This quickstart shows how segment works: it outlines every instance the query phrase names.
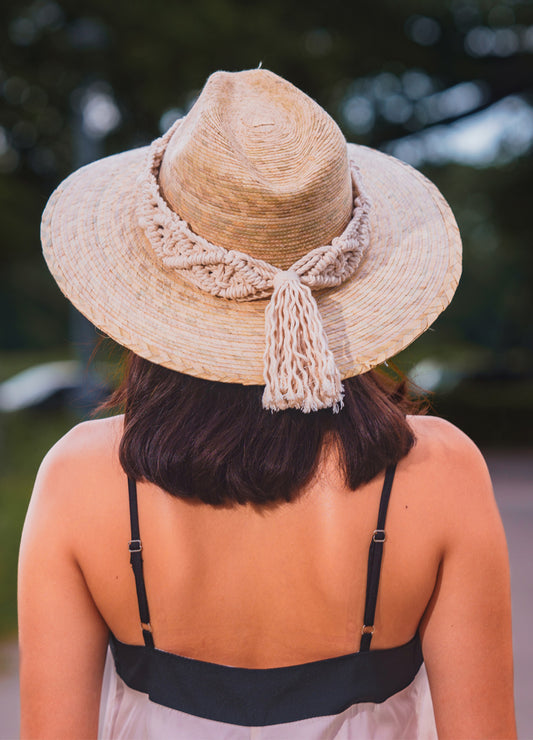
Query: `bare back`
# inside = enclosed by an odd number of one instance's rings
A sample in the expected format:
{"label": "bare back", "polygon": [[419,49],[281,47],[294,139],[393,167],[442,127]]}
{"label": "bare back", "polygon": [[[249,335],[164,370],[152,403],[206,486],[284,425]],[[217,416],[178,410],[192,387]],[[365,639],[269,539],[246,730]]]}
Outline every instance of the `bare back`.
{"label": "bare back", "polygon": [[[262,668],[304,662],[357,651],[362,628],[368,548],[376,523],[383,475],[356,492],[347,489],[331,456],[321,467],[318,477],[296,502],[258,511],[250,506],[220,509],[175,499],[151,484],[139,484],[139,507],[145,574],[154,634],[159,648],[186,656],[231,665]],[[434,588],[443,547],[432,509],[434,490],[418,471],[423,466],[419,449],[400,465],[395,479],[387,521],[387,540],[380,587],[373,647],[382,648],[403,644],[415,634]],[[93,547],[77,551],[77,558],[101,614],[117,638],[128,643],[142,643],[135,591],[126,543],[130,540],[126,479],[116,463],[116,439],[106,444],[107,458],[92,482],[98,497],[85,493],[102,524],[91,538]],[[117,422],[103,422],[110,436],[118,431]]]}
{"label": "bare back", "polygon": [[[363,619],[368,548],[376,524],[383,474],[354,492],[346,488],[333,454],[325,455],[315,479],[296,502],[259,510],[252,507],[218,508],[176,499],[151,484],[139,483],[139,510],[145,577],[155,643],[162,650],[210,662],[250,668],[267,668],[319,660],[358,651]],[[484,462],[469,439],[446,422],[428,417],[411,418],[418,441],[397,469],[390,501],[372,650],[406,644],[420,628],[440,735],[455,731],[446,703],[465,699],[464,681],[457,682],[453,661],[471,645],[483,652],[502,630],[510,630],[509,608],[494,611],[488,596],[475,594],[475,582],[490,579],[500,601],[508,599],[505,542]],[[107,628],[123,643],[142,644],[134,580],[129,562],[128,543],[130,538],[127,481],[117,459],[122,420],[118,418],[81,424],[57,445],[43,466],[26,528],[31,551],[32,529],[46,527],[51,538],[57,536],[72,556],[102,622],[102,639]],[[507,698],[487,684],[479,700],[479,667],[474,659],[476,702],[483,708],[492,693],[507,707]],[[478,637],[479,624],[472,624],[473,611],[478,615],[480,597],[490,608],[487,631]],[[493,560],[487,573],[482,562],[470,571],[463,546]],[[499,673],[513,671],[508,648],[496,652]],[[464,521],[477,521],[479,527],[464,538]],[[511,721],[505,712],[504,726]]]}

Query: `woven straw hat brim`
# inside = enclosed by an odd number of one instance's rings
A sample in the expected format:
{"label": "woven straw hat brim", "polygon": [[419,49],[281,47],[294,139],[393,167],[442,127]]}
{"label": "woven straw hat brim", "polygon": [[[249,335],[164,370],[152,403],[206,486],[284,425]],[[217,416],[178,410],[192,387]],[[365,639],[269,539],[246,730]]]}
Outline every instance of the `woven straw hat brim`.
{"label": "woven straw hat brim", "polygon": [[[212,380],[245,384],[263,384],[264,312],[268,300],[231,301],[204,293],[158,263],[137,220],[136,207],[137,179],[144,165],[146,147],[102,159],[75,172],[58,187],[47,204],[42,221],[42,240],[45,259],[62,292],[89,320],[110,337],[150,361],[184,373]],[[339,287],[315,294],[330,346],[343,379],[366,371],[398,353],[426,330],[451,301],[461,273],[461,241],[453,213],[438,190],[420,172],[385,154],[365,147],[348,144],[349,157],[359,166],[366,191],[373,203],[370,218],[371,239],[367,255],[353,277]]]}

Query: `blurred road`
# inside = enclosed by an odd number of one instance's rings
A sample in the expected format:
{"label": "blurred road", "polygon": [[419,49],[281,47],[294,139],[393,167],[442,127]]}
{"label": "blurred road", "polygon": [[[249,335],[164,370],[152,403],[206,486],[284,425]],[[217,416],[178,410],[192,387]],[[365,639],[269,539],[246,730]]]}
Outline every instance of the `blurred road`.
{"label": "blurred road", "polygon": [[[493,480],[495,492],[507,535],[510,556],[513,597],[513,618],[515,661],[515,690],[519,740],[533,740],[533,639],[531,635],[531,626],[533,611],[533,579],[531,574],[533,559],[533,450],[518,452],[489,452],[486,457]],[[18,706],[17,650],[14,642],[0,644],[0,740],[16,740],[18,736]]]}
{"label": "blurred road", "polygon": [[19,719],[18,665],[18,660],[17,647],[15,642],[0,643],[0,740],[14,740],[18,739]]}
{"label": "blurred road", "polygon": [[510,558],[513,611],[513,633],[515,676],[515,696],[519,740],[533,740],[533,638],[531,629],[533,610],[533,449],[519,453],[489,453],[486,457],[492,477],[495,492],[506,533]]}

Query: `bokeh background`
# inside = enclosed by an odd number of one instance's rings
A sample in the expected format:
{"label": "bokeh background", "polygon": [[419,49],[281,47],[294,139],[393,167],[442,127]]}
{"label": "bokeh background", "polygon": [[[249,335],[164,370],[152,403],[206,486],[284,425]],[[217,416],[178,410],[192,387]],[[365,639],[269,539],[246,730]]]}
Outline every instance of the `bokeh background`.
{"label": "bokeh background", "polygon": [[72,169],[101,156],[148,143],[189,109],[208,75],[214,70],[265,67],[285,77],[316,99],[337,120],[348,140],[379,148],[421,169],[442,190],[454,210],[464,241],[464,274],[453,304],[424,336],[397,358],[397,365],[428,391],[435,411],[460,425],[483,449],[522,450],[526,456],[533,447],[533,260],[532,237],[533,183],[533,4],[532,0],[375,0],[371,3],[309,0],[142,0],[18,0],[0,5],[0,636],[12,634],[15,626],[15,567],[20,530],[35,471],[45,450],[96,401],[109,380],[113,357],[100,351],[90,369],[87,364],[95,345],[95,331],[67,306],[44,266],[39,247],[39,216],[51,191]]}

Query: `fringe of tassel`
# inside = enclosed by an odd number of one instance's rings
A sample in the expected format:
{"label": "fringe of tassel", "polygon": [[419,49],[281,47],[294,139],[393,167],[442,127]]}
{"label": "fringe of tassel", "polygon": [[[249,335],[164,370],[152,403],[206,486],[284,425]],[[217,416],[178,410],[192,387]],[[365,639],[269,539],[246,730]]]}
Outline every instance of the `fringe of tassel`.
{"label": "fringe of tassel", "polygon": [[266,343],[264,359],[264,371],[265,387],[262,402],[264,408],[274,411],[295,408],[307,413],[330,407],[337,413],[343,405],[343,389],[340,374],[329,346],[316,301],[309,287],[302,283],[298,274],[293,271],[280,271],[274,279],[274,291],[265,312],[265,331]]}

